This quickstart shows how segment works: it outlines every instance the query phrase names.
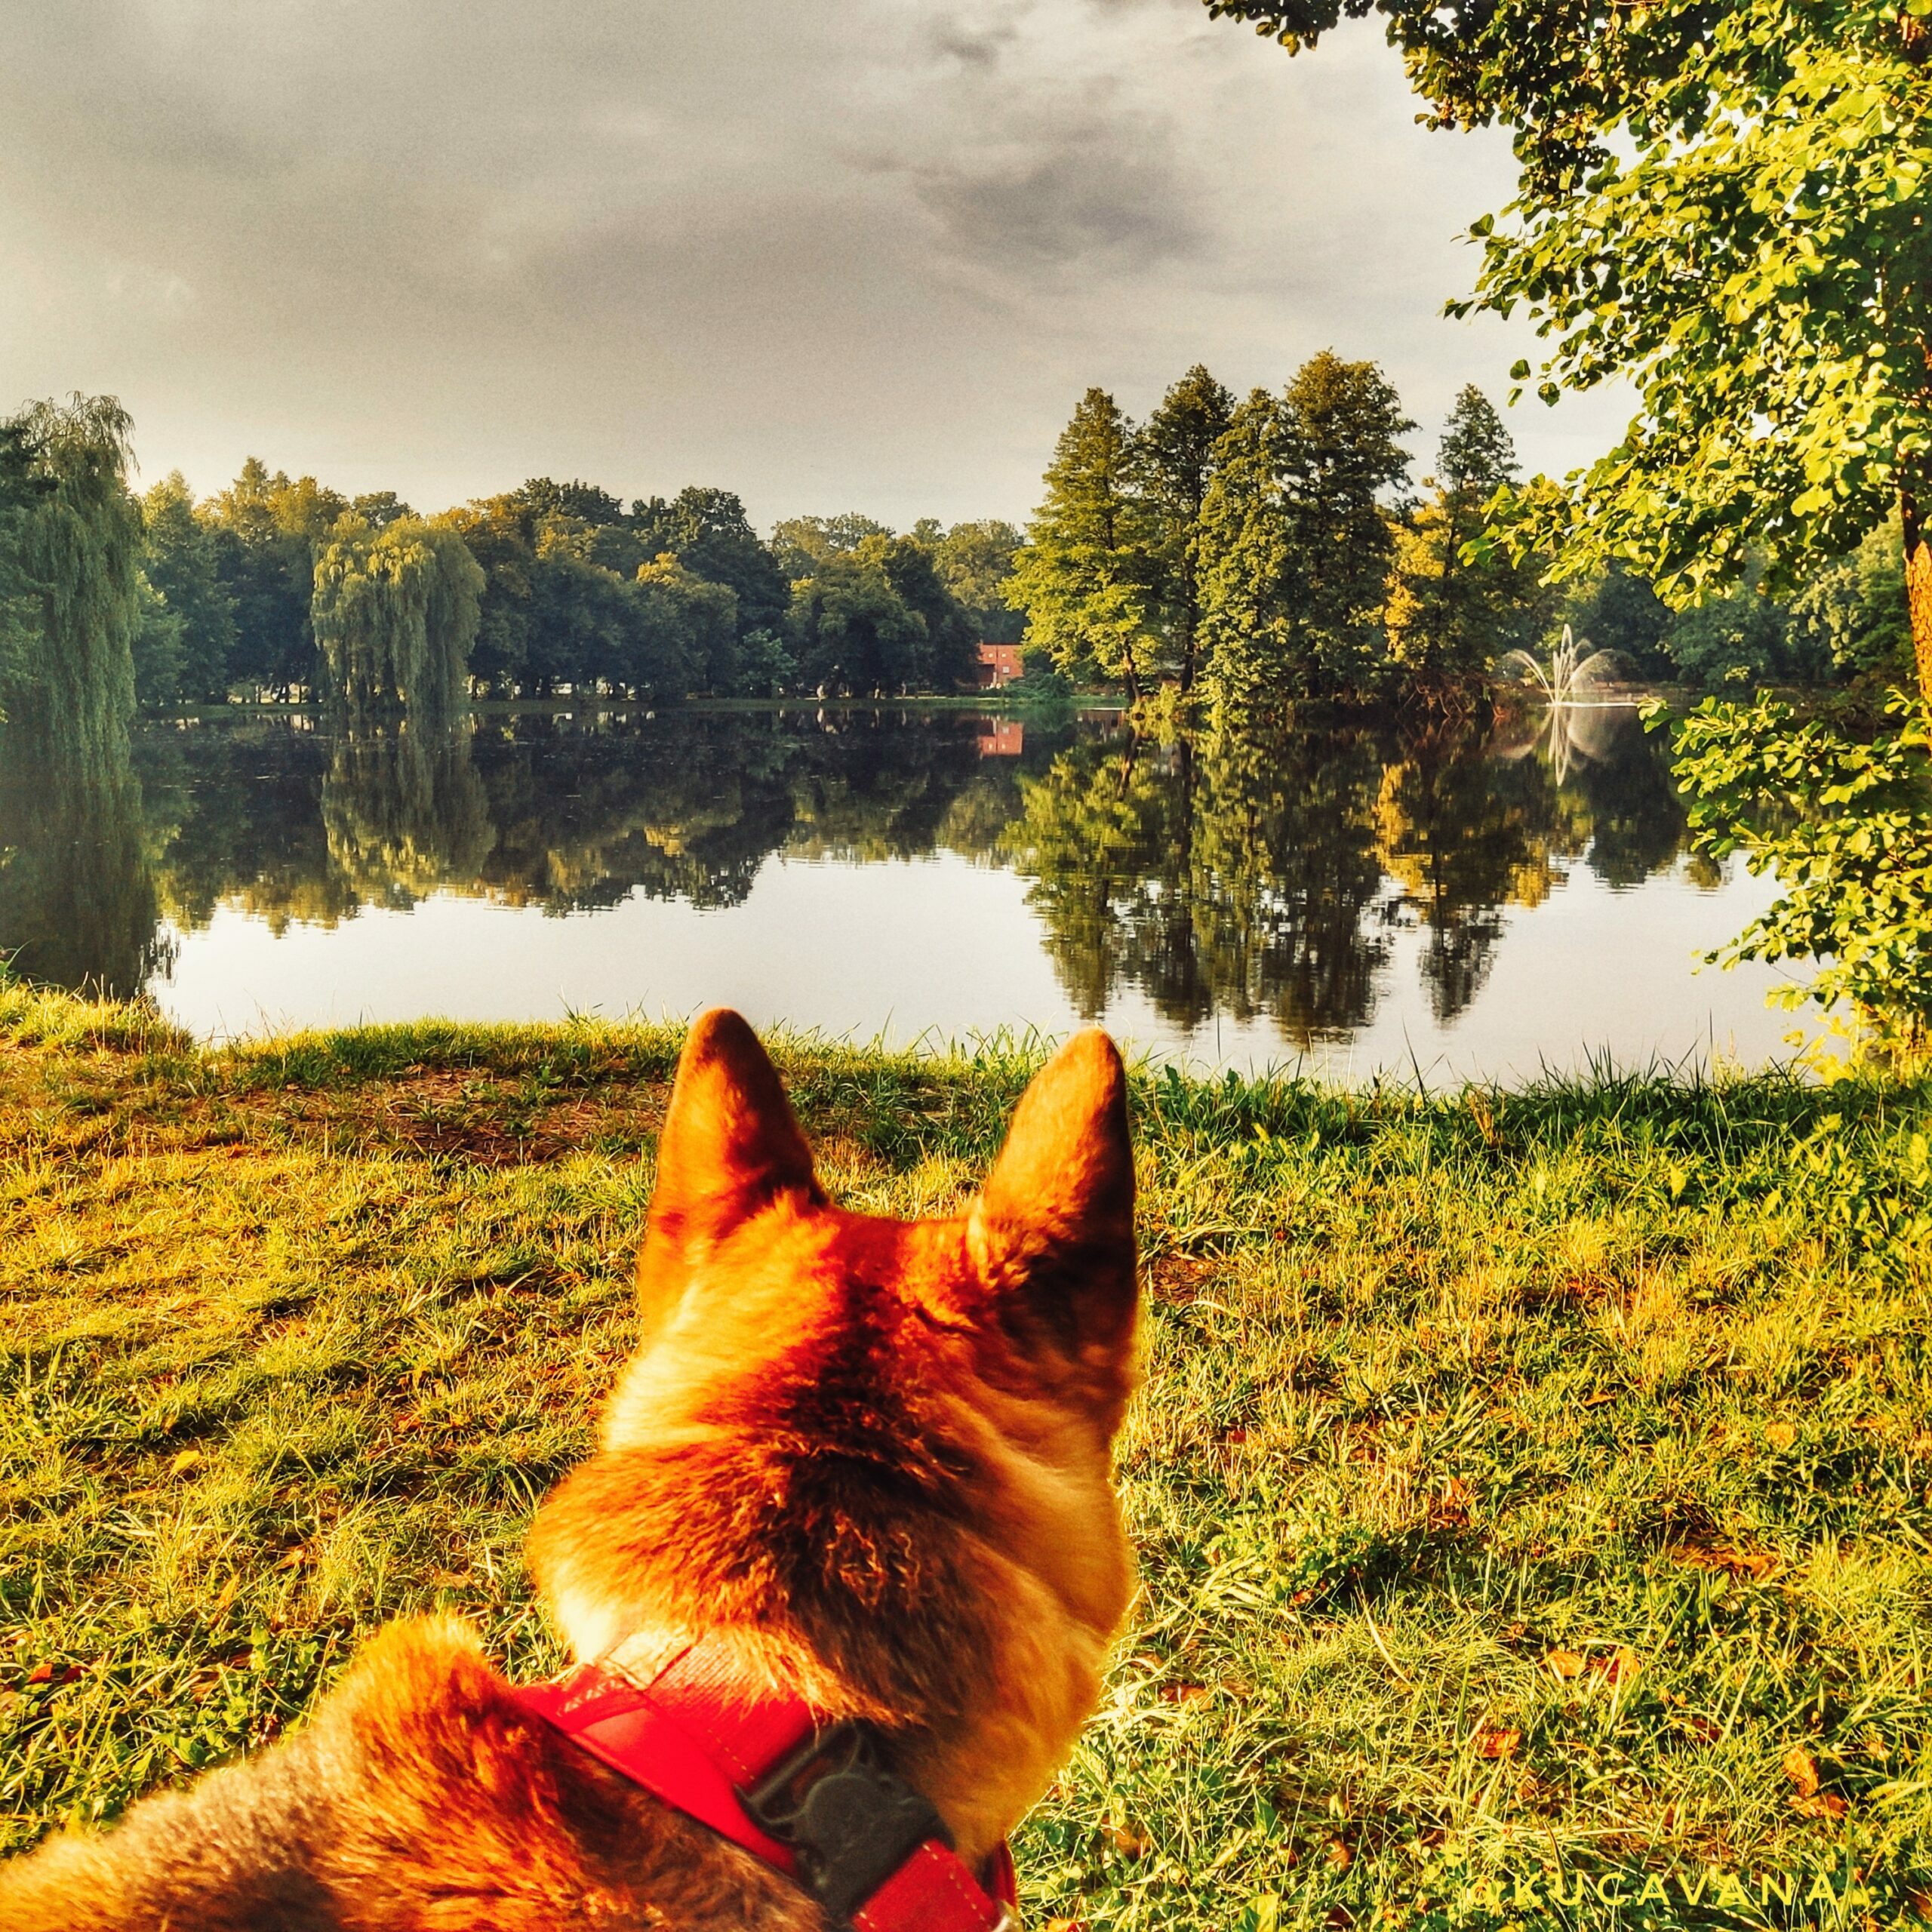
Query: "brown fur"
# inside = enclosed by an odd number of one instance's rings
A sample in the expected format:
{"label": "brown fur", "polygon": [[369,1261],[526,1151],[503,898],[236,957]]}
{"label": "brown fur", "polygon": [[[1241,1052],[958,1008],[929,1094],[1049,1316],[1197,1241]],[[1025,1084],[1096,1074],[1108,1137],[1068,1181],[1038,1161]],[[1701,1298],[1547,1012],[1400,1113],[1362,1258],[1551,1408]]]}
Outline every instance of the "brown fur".
{"label": "brown fur", "polygon": [[[671,1648],[703,1633],[728,1636],[749,1672],[888,1730],[900,1765],[936,1802],[968,1859],[989,1850],[1042,1791],[1091,1707],[1131,1586],[1131,1565],[1109,1482],[1110,1445],[1131,1385],[1134,1314],[1131,1159],[1118,1056],[1097,1032],[1070,1042],[1029,1088],[985,1190],[964,1218],[911,1224],[845,1213],[826,1201],[775,1072],[743,1020],[718,1011],[693,1028],[668,1114],[638,1276],[643,1337],[607,1414],[601,1446],[543,1505],[529,1540],[533,1574],[577,1655],[648,1674]],[[823,1916],[792,1884],[622,1780],[522,1712],[461,1623],[429,1619],[392,1626],[373,1638],[302,1733],[267,1754],[141,1804],[109,1833],[65,1835],[0,1874],[0,1932],[613,1932],[636,1927],[822,1932]]]}

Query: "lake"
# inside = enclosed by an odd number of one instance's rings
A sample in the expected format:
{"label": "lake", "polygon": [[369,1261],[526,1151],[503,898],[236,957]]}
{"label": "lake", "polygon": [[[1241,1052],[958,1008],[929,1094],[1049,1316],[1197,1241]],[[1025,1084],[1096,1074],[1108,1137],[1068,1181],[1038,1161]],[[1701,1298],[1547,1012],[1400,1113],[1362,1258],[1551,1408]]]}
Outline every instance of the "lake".
{"label": "lake", "polygon": [[806,706],[780,711],[478,715],[469,731],[435,739],[404,728],[334,735],[315,717],[259,715],[137,728],[131,762],[63,783],[32,772],[0,774],[0,945],[26,975],[149,995],[173,1018],[206,1038],[437,1014],[478,1019],[685,1015],[711,1003],[840,1037],[909,1042],[1100,1022],[1134,1045],[1197,1067],[1297,1067],[1340,1078],[1516,1078],[1607,1057],[1622,1066],[1778,1057],[1796,1017],[1764,1007],[1770,969],[1696,971],[1696,955],[1730,938],[1770,901],[1770,883],[1689,857],[1663,749],[1625,708],[1538,716],[1493,732],[1336,725],[1266,740],[1168,743],[1134,739],[1112,721]]}

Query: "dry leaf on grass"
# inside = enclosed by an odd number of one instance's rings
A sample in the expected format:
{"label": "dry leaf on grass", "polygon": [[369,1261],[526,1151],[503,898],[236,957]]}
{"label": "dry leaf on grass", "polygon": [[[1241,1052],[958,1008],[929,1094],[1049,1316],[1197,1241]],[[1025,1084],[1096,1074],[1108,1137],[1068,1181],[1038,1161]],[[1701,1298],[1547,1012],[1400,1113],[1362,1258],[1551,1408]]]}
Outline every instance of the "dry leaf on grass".
{"label": "dry leaf on grass", "polygon": [[1786,1752],[1781,1761],[1782,1768],[1801,1798],[1811,1796],[1820,1789],[1821,1777],[1814,1758],[1801,1746],[1794,1745]]}
{"label": "dry leaf on grass", "polygon": [[1547,1653],[1544,1659],[1546,1666],[1558,1678],[1571,1679],[1581,1675],[1586,1667],[1586,1659],[1580,1654],[1571,1651],[1557,1649]]}
{"label": "dry leaf on grass", "polygon": [[1808,1796],[1795,1798],[1792,1801],[1792,1810],[1801,1816],[1823,1818],[1835,1821],[1844,1818],[1848,1808],[1846,1800],[1833,1792],[1820,1792]]}
{"label": "dry leaf on grass", "polygon": [[168,1466],[170,1474],[178,1476],[190,1471],[203,1463],[206,1458],[202,1451],[191,1448],[181,1451],[171,1459]]}
{"label": "dry leaf on grass", "polygon": [[1513,1757],[1521,1742],[1520,1730],[1512,1727],[1486,1726],[1477,1733],[1475,1741],[1478,1756],[1491,1761]]}
{"label": "dry leaf on grass", "polygon": [[1144,1855],[1152,1842],[1148,1837],[1130,1826],[1108,1825],[1102,1826],[1102,1836],[1112,1847],[1128,1857],[1137,1859]]}

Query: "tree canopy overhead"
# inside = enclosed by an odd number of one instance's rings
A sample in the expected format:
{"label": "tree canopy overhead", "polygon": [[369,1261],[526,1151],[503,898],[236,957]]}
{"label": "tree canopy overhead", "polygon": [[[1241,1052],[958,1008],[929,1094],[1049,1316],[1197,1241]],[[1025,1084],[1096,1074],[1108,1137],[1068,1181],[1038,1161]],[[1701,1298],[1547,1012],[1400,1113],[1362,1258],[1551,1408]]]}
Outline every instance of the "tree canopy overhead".
{"label": "tree canopy overhead", "polygon": [[1294,50],[1312,45],[1343,18],[1380,14],[1438,127],[1499,124],[1514,130],[1520,192],[1501,221],[1477,223],[1486,252],[1472,304],[1504,313],[1525,305],[1552,343],[1540,382],[1546,397],[1621,375],[1636,383],[1643,408],[1620,447],[1571,478],[1564,496],[1530,504],[1523,540],[1560,545],[1561,568],[1580,574],[1619,558],[1650,573],[1674,600],[1740,576],[1756,555],[1785,583],[1804,565],[1847,553],[1894,509],[1900,514],[1921,685],[1932,693],[1932,553],[1924,521],[1932,500],[1932,241],[1924,214],[1932,148],[1932,13],[1924,0],[1204,0],[1211,14],[1249,20]]}

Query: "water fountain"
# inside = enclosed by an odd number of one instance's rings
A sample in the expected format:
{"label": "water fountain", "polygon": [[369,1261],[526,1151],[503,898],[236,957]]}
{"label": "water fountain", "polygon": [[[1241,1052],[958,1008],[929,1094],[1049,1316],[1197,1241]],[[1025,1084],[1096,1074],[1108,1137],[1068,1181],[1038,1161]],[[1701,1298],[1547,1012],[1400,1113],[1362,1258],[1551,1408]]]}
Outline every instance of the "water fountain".
{"label": "water fountain", "polygon": [[1592,649],[1587,639],[1577,640],[1569,624],[1564,625],[1559,644],[1552,649],[1546,666],[1525,650],[1513,649],[1497,661],[1496,673],[1531,688],[1550,710],[1549,757],[1558,783],[1566,779],[1573,752],[1589,760],[1595,755],[1588,728],[1571,715],[1578,710],[1626,707],[1628,699],[1598,699],[1586,694],[1617,680],[1628,663],[1623,654],[1614,649]]}

